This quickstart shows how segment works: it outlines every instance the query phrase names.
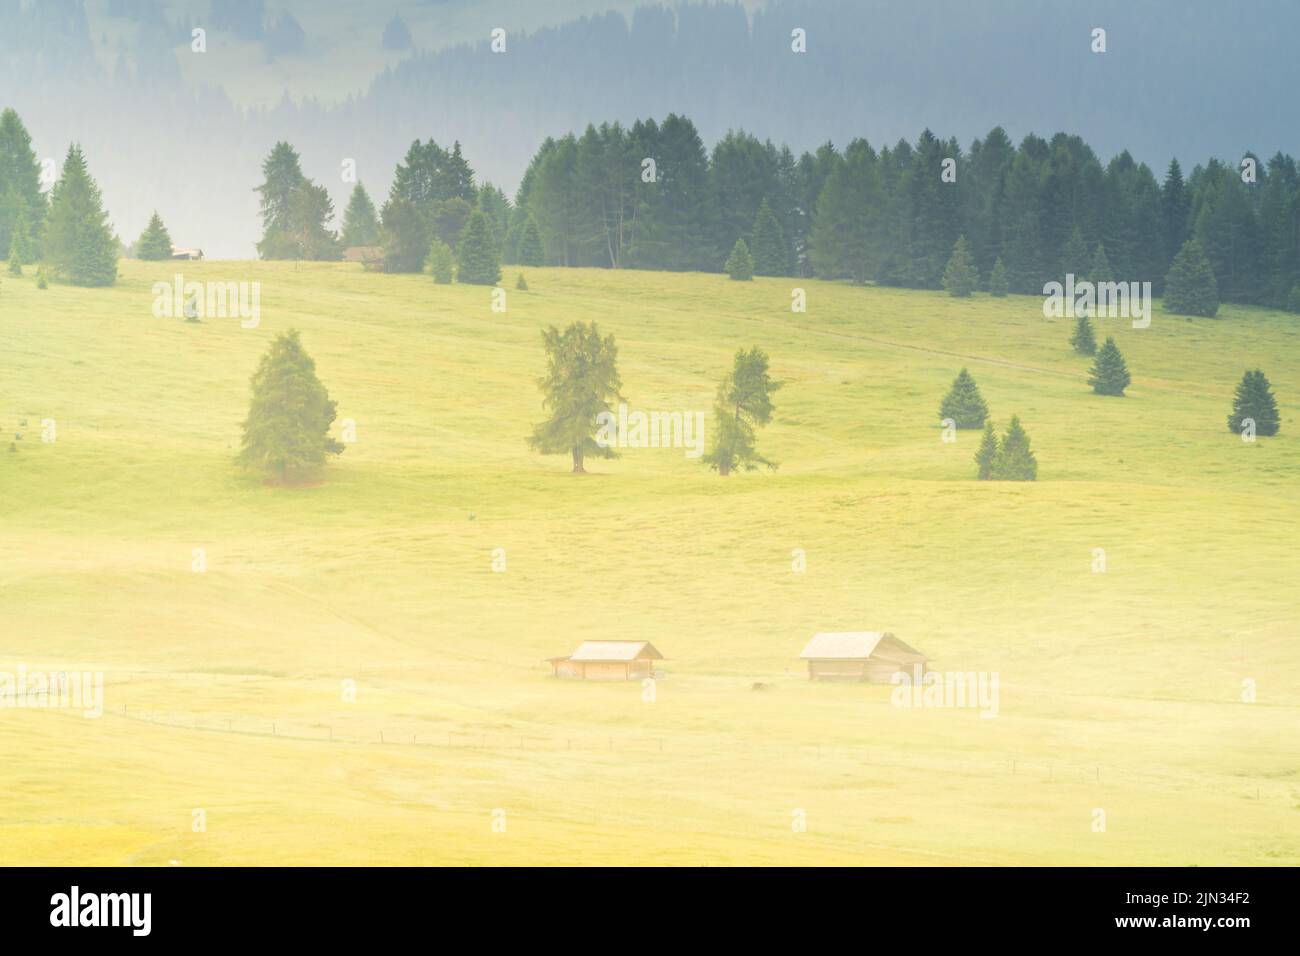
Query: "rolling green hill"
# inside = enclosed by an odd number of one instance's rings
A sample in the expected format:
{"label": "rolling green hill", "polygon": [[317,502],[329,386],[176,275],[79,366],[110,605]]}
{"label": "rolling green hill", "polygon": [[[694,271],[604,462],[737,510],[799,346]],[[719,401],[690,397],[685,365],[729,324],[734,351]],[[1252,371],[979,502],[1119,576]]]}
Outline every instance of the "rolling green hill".
{"label": "rolling green hill", "polygon": [[[261,282],[261,325],[154,318],[151,287],[178,267],[125,261],[117,286],[93,292],[5,277],[0,285],[0,424],[23,439],[0,444],[0,671],[104,671],[104,716],[92,720],[65,709],[0,708],[0,759],[8,770],[0,864],[585,863],[1296,864],[1300,859],[1298,604],[1300,325],[1284,314],[1226,306],[1214,321],[1155,314],[1149,330],[1101,319],[1098,335],[1115,334],[1135,379],[1126,398],[1100,398],[1086,387],[1088,361],[1069,351],[1070,320],[1044,320],[1038,298],[972,299],[781,278],[739,284],[716,275],[527,269],[528,293],[507,269],[508,312],[492,313],[487,289],[365,273],[346,264],[184,263],[186,279]],[[541,326],[583,319],[617,335],[625,395],[637,410],[707,410],[737,347],[763,346],[783,387],[759,445],[781,468],[722,479],[676,449],[638,449],[572,477],[567,459],[530,453],[524,440],[540,416]],[[311,487],[267,487],[233,468],[252,370],[276,332],[295,327],[358,440]],[[929,655],[938,670],[999,674],[999,712],[893,707],[890,686],[809,683],[797,654],[815,631],[889,630]],[[1019,414],[1040,463],[1037,483],[975,482],[976,432],[941,441],[938,401],[961,366],[974,374],[999,426]],[[651,639],[667,658],[651,701],[639,685],[556,681],[543,660],[597,638]],[[1265,368],[1282,404],[1282,434],[1247,445],[1225,428],[1233,388],[1246,367]],[[808,289],[808,314],[790,313],[790,288]],[[40,442],[41,420],[55,420],[57,440]],[[793,549],[806,551],[807,571],[792,573]]]}

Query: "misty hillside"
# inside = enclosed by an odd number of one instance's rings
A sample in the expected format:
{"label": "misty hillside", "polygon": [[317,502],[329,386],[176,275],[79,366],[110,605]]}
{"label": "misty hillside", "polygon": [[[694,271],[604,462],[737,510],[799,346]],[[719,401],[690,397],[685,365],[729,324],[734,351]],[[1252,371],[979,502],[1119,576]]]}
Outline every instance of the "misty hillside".
{"label": "misty hillside", "polygon": [[[861,135],[877,144],[915,138],[924,127],[965,144],[999,124],[1014,138],[1063,130],[1080,135],[1105,158],[1124,149],[1158,169],[1175,155],[1189,168],[1210,158],[1293,149],[1286,99],[1300,77],[1288,40],[1300,25],[1300,6],[1275,0],[1240,9],[1212,3],[1098,1],[1083,15],[1028,0],[1005,0],[996,18],[955,0],[902,5],[858,0],[776,0],[763,4],[684,4],[677,7],[566,3],[545,5],[568,14],[620,6],[624,9],[539,28],[537,13],[481,12],[464,3],[400,3],[370,12],[370,24],[311,15],[305,6],[230,0],[209,30],[206,53],[190,52],[191,29],[211,19],[205,3],[59,0],[34,4],[0,0],[0,102],[24,115],[41,157],[61,158],[73,135],[81,141],[120,235],[134,237],[157,205],[181,245],[200,245],[212,256],[249,257],[258,231],[255,163],[279,139],[300,149],[306,173],[329,187],[338,210],[348,197],[339,164],[353,158],[372,195],[385,195],[396,163],[415,137],[460,142],[479,175],[511,193],[541,141],[596,122],[679,112],[691,117],[710,146],[730,128],[743,128],[799,151]],[[342,80],[324,83],[313,97],[277,83],[276,73],[328,76],[335,61]],[[408,49],[383,50],[384,30],[400,7],[413,35]],[[372,38],[373,64],[340,42],[340,33]],[[378,73],[357,95],[343,95],[350,78],[373,66]],[[494,26],[507,29],[507,52],[490,53],[487,40]],[[791,53],[790,34],[795,27],[807,31],[807,53]],[[1107,53],[1090,51],[1091,30],[1107,30]],[[1199,25],[1174,37],[1163,26],[1174,21]],[[482,39],[434,49],[451,36]]]}

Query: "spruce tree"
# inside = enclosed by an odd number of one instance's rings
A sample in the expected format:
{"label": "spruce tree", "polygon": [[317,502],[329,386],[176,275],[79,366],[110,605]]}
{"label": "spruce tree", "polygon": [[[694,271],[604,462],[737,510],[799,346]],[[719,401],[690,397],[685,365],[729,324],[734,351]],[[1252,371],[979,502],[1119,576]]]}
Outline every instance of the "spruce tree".
{"label": "spruce tree", "polygon": [[754,262],[747,246],[742,238],[738,238],[734,247],[725,264],[725,269],[732,280],[741,281],[747,281],[752,280],[754,273]]}
{"label": "spruce tree", "polygon": [[501,273],[496,243],[493,236],[492,227],[483,211],[475,208],[466,222],[458,246],[458,265],[457,280],[462,283],[482,285],[494,285],[501,279]]}
{"label": "spruce tree", "polygon": [[981,443],[974,458],[978,467],[978,480],[989,480],[992,476],[992,469],[998,453],[999,445],[992,421],[988,420],[985,424]]}
{"label": "spruce tree", "polygon": [[20,258],[16,252],[10,255],[8,266],[8,274],[15,277],[22,277],[23,273]]}
{"label": "spruce tree", "polygon": [[16,257],[21,265],[36,261],[35,248],[35,243],[32,238],[30,223],[25,209],[20,209],[15,219],[10,238],[10,258]]}
{"label": "spruce tree", "polygon": [[528,286],[525,277],[522,273],[518,273],[515,288],[521,291],[528,291]]}
{"label": "spruce tree", "polygon": [[1086,243],[1079,227],[1075,226],[1062,252],[1062,260],[1059,272],[1063,282],[1066,275],[1073,274],[1076,282],[1081,281],[1087,277],[1090,272],[1089,263],[1089,255]]}
{"label": "spruce tree", "polygon": [[358,182],[352,192],[344,214],[340,241],[343,248],[374,246],[380,244],[381,234],[380,225],[374,204],[362,184]]}
{"label": "spruce tree", "polygon": [[1005,297],[1008,293],[1009,287],[1007,273],[1000,255],[995,262],[989,280],[989,292],[994,297]]}
{"label": "spruce tree", "polygon": [[943,287],[953,297],[969,297],[979,286],[979,274],[964,235],[958,237],[942,277]]}
{"label": "spruce tree", "polygon": [[1103,243],[1098,243],[1094,251],[1088,271],[1087,280],[1095,284],[1114,281],[1113,274]]}
{"label": "spruce tree", "polygon": [[156,210],[137,243],[136,254],[138,259],[146,261],[158,261],[170,259],[172,255],[173,247],[172,241],[168,232]]}
{"label": "spruce tree", "polygon": [[6,107],[0,114],[0,259],[12,255],[12,246],[20,236],[26,239],[25,248],[19,257],[23,264],[34,262],[40,257],[39,238],[42,234],[48,210],[48,196],[41,190],[41,165],[32,147],[30,135],[16,112]]}
{"label": "spruce tree", "polygon": [[542,454],[570,454],[574,474],[585,474],[584,461],[588,456],[615,459],[619,455],[608,443],[597,442],[599,414],[611,412],[611,401],[622,401],[620,376],[617,367],[617,347],[613,334],[601,337],[596,323],[574,322],[561,332],[554,326],[543,329],[542,336],[547,358],[547,373],[539,382],[550,418],[535,426],[528,444]]}
{"label": "spruce tree", "polygon": [[1081,314],[1077,316],[1074,331],[1069,341],[1075,352],[1086,355],[1094,355],[1096,351],[1096,345],[1094,333],[1089,317]]}
{"label": "spruce tree", "polygon": [[450,284],[453,280],[453,255],[449,246],[436,238],[432,243],[426,262],[426,271],[431,274],[436,284]]}
{"label": "spruce tree", "polygon": [[1029,439],[1017,416],[1013,416],[991,465],[990,478],[994,480],[1031,481],[1036,480],[1037,470],[1036,458],[1030,448]]}
{"label": "spruce tree", "polygon": [[542,266],[545,261],[545,253],[540,230],[537,223],[532,214],[528,213],[519,236],[517,251],[518,264],[526,266]]}
{"label": "spruce tree", "polygon": [[1108,337],[1097,355],[1087,383],[1092,386],[1094,393],[1101,395],[1123,396],[1125,388],[1132,382],[1124,360],[1113,338]]}
{"label": "spruce tree", "polygon": [[771,393],[781,388],[783,384],[770,378],[768,357],[762,349],[753,346],[749,351],[741,350],[736,353],[732,368],[719,385],[715,405],[712,449],[701,460],[723,478],[738,468],[753,472],[760,464],[775,470],[776,464],[758,453],[756,447],[756,428],[770,422],[774,409],[771,400]]}
{"label": "spruce tree", "polygon": [[940,420],[952,419],[958,429],[973,429],[983,427],[988,415],[988,408],[973,378],[966,368],[962,368],[942,402],[939,412]]}
{"label": "spruce tree", "polygon": [[244,423],[240,462],[247,467],[283,483],[309,475],[325,463],[327,455],[338,455],[344,450],[344,445],[329,436],[329,429],[336,416],[336,404],[316,375],[315,364],[303,348],[297,330],[292,330],[277,337],[263,357],[251,380],[252,398],[249,413]]}
{"label": "spruce tree", "polygon": [[1253,371],[1246,371],[1236,389],[1232,413],[1228,419],[1229,431],[1239,434],[1243,431],[1245,418],[1253,420],[1256,435],[1265,436],[1276,435],[1280,427],[1278,407],[1269,382],[1262,371],[1257,369]]}
{"label": "spruce tree", "polygon": [[755,274],[765,276],[781,276],[789,274],[789,254],[781,226],[765,197],[759,208],[753,225],[752,244],[752,252]]}
{"label": "spruce tree", "polygon": [[1186,242],[1175,257],[1165,279],[1164,299],[1163,303],[1166,311],[1177,314],[1207,317],[1216,316],[1219,306],[1219,297],[1217,283],[1214,272],[1200,242],[1193,238]]}
{"label": "spruce tree", "polygon": [[52,276],[81,286],[108,286],[116,281],[118,248],[103,207],[100,190],[90,175],[81,148],[74,144],[68,151],[60,179],[53,188],[51,206],[44,235],[43,258]]}

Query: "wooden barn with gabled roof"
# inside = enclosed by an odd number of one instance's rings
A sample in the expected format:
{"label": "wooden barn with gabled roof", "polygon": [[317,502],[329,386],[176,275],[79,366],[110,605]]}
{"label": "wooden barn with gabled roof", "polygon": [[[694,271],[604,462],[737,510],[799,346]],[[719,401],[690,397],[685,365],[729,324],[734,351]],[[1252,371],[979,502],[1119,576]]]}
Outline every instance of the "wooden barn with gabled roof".
{"label": "wooden barn with gabled roof", "polygon": [[928,657],[906,644],[889,632],[826,632],[816,634],[802,652],[800,658],[808,662],[809,678],[815,680],[839,680],[889,683],[896,672],[904,669],[911,677],[918,664],[923,674]]}
{"label": "wooden barn with gabled roof", "polygon": [[570,656],[549,658],[555,676],[591,680],[634,680],[653,676],[653,661],[663,659],[663,655],[650,643],[645,641],[584,641]]}

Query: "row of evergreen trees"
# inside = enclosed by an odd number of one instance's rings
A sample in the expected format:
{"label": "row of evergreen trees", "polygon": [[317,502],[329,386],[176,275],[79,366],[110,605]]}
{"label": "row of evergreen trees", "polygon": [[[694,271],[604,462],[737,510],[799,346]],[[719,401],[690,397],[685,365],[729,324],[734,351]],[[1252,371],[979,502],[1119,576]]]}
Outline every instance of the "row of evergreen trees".
{"label": "row of evergreen trees", "polygon": [[[1097,281],[1150,281],[1156,294],[1164,293],[1167,275],[1195,278],[1185,302],[1173,288],[1175,311],[1212,316],[1219,299],[1300,310],[1300,173],[1293,158],[1280,154],[1265,163],[1248,154],[1239,168],[1213,159],[1185,177],[1177,159],[1170,162],[1162,181],[1125,151],[1104,166],[1079,136],[1026,137],[1016,147],[999,126],[966,150],[925,130],[916,142],[876,148],[859,138],[840,150],[829,144],[797,157],[788,149],[733,130],[708,152],[690,119],[672,113],[665,119],[588,126],[583,134],[545,140],[526,169],[513,203],[492,183],[479,184],[460,147],[415,141],[397,168],[388,198],[379,211],[361,184],[354,188],[336,244],[325,241],[331,211],[324,190],[303,177],[290,146],[280,143],[264,165],[263,212],[267,234],[259,248],[268,257],[337,257],[341,246],[383,245],[390,271],[420,271],[435,239],[454,250],[475,209],[488,219],[500,263],[723,271],[741,239],[758,275],[813,275],[912,287],[1040,294],[1044,283],[1071,273]],[[962,252],[953,272],[954,246]]]}
{"label": "row of evergreen trees", "polygon": [[7,108],[0,115],[0,257],[9,261],[11,274],[22,275],[22,265],[40,262],[42,276],[85,286],[111,285],[115,280],[119,244],[108,221],[98,186],[90,174],[82,150],[74,143],[67,152],[59,177],[48,195],[41,191],[41,168],[31,144],[30,135],[16,112]]}
{"label": "row of evergreen trees", "polygon": [[[689,118],[670,114],[663,122],[609,123],[542,144],[525,173],[513,205],[496,202],[504,262],[517,260],[519,239],[528,223],[536,223],[547,264],[722,271],[739,238],[745,241],[758,275],[798,274],[939,289],[958,238],[965,236],[969,265],[960,281],[967,287],[1040,295],[1043,284],[1071,273],[1107,281],[1150,281],[1159,295],[1171,270],[1192,267],[1176,259],[1193,238],[1217,281],[1217,298],[1300,310],[1300,173],[1293,158],[1280,154],[1265,163],[1248,154],[1239,167],[1212,159],[1186,176],[1175,158],[1161,179],[1125,151],[1104,165],[1079,136],[1025,137],[1017,147],[999,126],[964,150],[955,139],[941,140],[926,129],[916,142],[876,148],[859,138],[840,151],[830,144],[800,155],[742,132],[730,132],[708,152]],[[1206,315],[1203,304],[1194,303],[1178,311]]]}

